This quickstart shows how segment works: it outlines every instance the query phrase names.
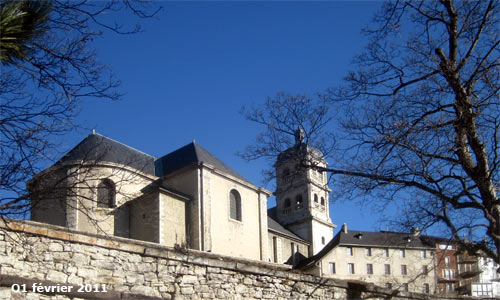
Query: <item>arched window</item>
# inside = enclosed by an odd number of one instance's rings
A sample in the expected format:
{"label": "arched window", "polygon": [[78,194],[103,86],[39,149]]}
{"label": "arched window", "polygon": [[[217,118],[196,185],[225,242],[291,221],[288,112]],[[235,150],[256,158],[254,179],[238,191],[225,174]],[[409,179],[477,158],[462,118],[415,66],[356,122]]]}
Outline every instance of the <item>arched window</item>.
{"label": "arched window", "polygon": [[325,205],[325,201],[324,197],[321,197],[321,205],[325,206],[323,205]]}
{"label": "arched window", "polygon": [[285,208],[289,208],[291,205],[291,200],[288,198],[286,198],[284,202],[284,206]]}
{"label": "arched window", "polygon": [[230,191],[230,218],[236,220],[241,221],[242,219],[241,206],[241,198],[239,192],[234,189]]}
{"label": "arched window", "polygon": [[314,202],[317,203],[318,203],[318,195],[316,194],[314,194]]}
{"label": "arched window", "polygon": [[301,194],[298,194],[296,197],[296,209],[300,209],[303,208],[303,199]]}
{"label": "arched window", "polygon": [[111,208],[114,207],[115,199],[115,186],[113,182],[108,179],[104,179],[99,182],[97,189],[97,207],[107,208]]}

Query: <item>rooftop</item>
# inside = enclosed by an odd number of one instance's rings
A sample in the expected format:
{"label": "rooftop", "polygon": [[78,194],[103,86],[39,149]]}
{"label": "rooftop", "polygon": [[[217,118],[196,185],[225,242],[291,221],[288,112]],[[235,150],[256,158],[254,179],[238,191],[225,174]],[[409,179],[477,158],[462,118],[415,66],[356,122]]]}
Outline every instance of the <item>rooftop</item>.
{"label": "rooftop", "polygon": [[132,167],[147,174],[154,175],[154,164],[155,158],[138,150],[97,133],[93,132],[84,139],[76,146],[61,158],[56,164],[72,161],[100,161],[120,164]]}
{"label": "rooftop", "polygon": [[338,234],[317,254],[301,262],[296,268],[305,269],[311,267],[323,257],[336,247],[341,246],[366,247],[391,248],[402,249],[435,249],[434,245],[426,242],[422,237],[411,233],[393,232],[387,231],[375,232],[371,232],[352,230],[343,230],[344,226]]}
{"label": "rooftop", "polygon": [[160,158],[155,161],[155,172],[157,177],[162,177],[188,166],[197,163],[203,163],[211,165],[220,170],[232,176],[248,182],[248,181],[239,174],[224,163],[202,147],[196,143],[193,142],[172,152]]}
{"label": "rooftop", "polygon": [[305,243],[309,243],[293,233],[287,229],[276,220],[276,207],[267,210],[268,218],[268,229],[279,233],[297,240],[299,240]]}

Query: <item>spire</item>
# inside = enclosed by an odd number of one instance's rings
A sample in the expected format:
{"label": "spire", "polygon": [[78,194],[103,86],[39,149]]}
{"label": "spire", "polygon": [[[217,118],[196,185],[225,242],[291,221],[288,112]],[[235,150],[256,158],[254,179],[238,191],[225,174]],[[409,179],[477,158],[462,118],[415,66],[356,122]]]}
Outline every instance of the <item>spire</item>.
{"label": "spire", "polygon": [[294,132],[295,140],[295,144],[302,144],[304,143],[305,135],[305,131],[300,127]]}

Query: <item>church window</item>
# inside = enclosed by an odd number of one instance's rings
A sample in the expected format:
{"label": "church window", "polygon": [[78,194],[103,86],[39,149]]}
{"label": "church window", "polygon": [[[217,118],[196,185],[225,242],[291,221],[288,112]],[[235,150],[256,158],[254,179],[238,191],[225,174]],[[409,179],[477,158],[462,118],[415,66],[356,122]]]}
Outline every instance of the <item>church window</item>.
{"label": "church window", "polygon": [[241,207],[241,199],[240,195],[237,191],[233,189],[230,193],[230,218],[236,220],[240,221],[242,220]]}
{"label": "church window", "polygon": [[303,208],[303,199],[301,194],[298,194],[296,197],[296,209],[300,209]]}
{"label": "church window", "polygon": [[102,208],[111,208],[114,206],[115,198],[115,186],[113,182],[108,179],[104,179],[99,182],[99,183],[97,187],[97,207]]}
{"label": "church window", "polygon": [[318,203],[318,195],[316,194],[314,194],[314,202],[317,203]]}
{"label": "church window", "polygon": [[325,206],[323,205],[325,205],[325,201],[324,197],[321,197],[321,205]]}
{"label": "church window", "polygon": [[284,202],[284,206],[285,208],[289,208],[291,205],[291,200],[288,198],[286,198]]}

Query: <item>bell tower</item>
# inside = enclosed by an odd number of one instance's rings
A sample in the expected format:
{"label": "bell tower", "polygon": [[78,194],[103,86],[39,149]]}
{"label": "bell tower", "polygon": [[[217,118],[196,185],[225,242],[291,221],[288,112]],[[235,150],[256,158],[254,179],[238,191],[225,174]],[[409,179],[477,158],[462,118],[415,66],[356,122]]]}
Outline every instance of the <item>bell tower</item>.
{"label": "bell tower", "polygon": [[310,256],[318,253],[333,237],[333,230],[336,226],[332,222],[329,215],[329,194],[331,190],[328,188],[326,172],[320,170],[327,166],[322,153],[317,149],[308,145],[304,141],[304,132],[301,128],[295,132],[295,145],[280,154],[274,166],[276,171],[276,187],[277,217],[279,222],[297,235],[311,243]]}

